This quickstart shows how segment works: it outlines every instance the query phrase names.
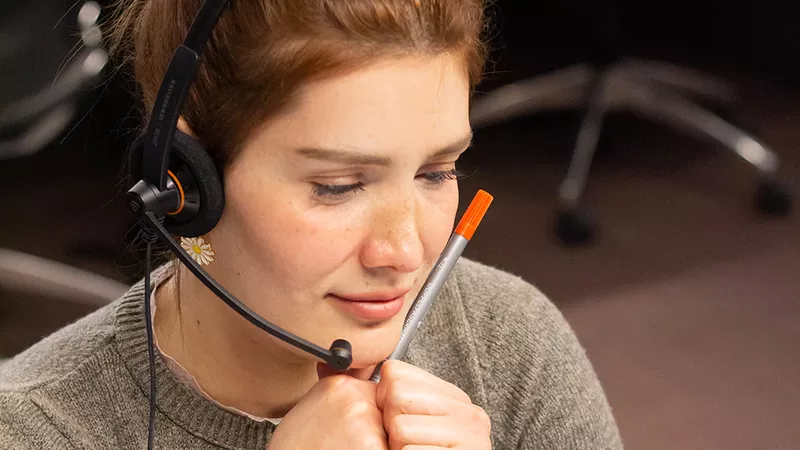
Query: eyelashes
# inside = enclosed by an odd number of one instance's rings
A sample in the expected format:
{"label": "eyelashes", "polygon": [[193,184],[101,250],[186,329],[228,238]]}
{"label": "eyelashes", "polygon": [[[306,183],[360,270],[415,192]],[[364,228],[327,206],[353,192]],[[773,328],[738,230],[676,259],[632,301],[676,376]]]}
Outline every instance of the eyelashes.
{"label": "eyelashes", "polygon": [[465,175],[457,169],[452,169],[445,171],[436,171],[432,172],[424,173],[420,175],[424,179],[426,183],[429,183],[435,186],[439,186],[446,181],[451,180],[456,180],[460,179]]}
{"label": "eyelashes", "polygon": [[315,183],[312,183],[312,192],[316,197],[338,199],[347,195],[364,189],[364,184],[360,182],[355,184],[343,185],[331,185]]}
{"label": "eyelashes", "polygon": [[[317,197],[330,200],[341,200],[360,191],[364,190],[364,183],[359,182],[346,185],[332,185],[317,183],[312,183],[312,194]],[[450,169],[452,170],[427,172],[418,175],[417,177],[427,188],[434,189],[440,188],[446,181],[457,180],[463,178],[464,174],[456,169]]]}

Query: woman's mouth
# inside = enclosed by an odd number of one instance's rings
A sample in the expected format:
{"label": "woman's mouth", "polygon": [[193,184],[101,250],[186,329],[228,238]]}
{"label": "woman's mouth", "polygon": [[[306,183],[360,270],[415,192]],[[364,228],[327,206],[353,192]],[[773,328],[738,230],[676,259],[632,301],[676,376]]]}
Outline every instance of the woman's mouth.
{"label": "woman's mouth", "polygon": [[402,310],[405,302],[405,298],[409,290],[401,291],[378,293],[369,293],[352,295],[348,294],[337,295],[333,294],[328,295],[339,309],[348,314],[363,320],[374,322],[387,320],[393,317]]}

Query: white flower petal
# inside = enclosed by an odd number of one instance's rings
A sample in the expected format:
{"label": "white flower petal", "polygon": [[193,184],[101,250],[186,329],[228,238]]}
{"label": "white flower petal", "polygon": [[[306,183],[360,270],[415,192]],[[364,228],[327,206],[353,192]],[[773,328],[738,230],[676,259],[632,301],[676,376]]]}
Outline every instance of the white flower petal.
{"label": "white flower petal", "polygon": [[182,237],[180,244],[184,251],[186,251],[194,261],[201,265],[208,265],[214,261],[215,254],[210,245],[201,237]]}

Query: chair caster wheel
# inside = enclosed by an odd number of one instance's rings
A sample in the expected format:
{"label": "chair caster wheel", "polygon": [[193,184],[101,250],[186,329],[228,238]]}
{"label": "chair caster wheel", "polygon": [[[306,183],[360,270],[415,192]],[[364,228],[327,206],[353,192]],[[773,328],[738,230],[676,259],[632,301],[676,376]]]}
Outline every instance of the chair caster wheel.
{"label": "chair caster wheel", "polygon": [[577,210],[559,211],[556,222],[556,236],[561,243],[567,245],[585,245],[592,241],[595,235],[595,226],[592,220],[588,215]]}
{"label": "chair caster wheel", "polygon": [[792,204],[792,194],[784,184],[773,180],[760,181],[757,187],[755,199],[757,208],[762,214],[773,216],[785,216],[791,208]]}

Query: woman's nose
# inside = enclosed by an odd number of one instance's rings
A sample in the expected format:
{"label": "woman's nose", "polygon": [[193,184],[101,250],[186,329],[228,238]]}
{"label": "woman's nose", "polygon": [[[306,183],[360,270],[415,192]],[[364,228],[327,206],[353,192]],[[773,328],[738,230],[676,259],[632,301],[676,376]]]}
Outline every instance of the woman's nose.
{"label": "woman's nose", "polygon": [[424,256],[420,225],[420,212],[416,201],[409,200],[392,204],[387,204],[376,210],[370,232],[362,249],[361,260],[363,266],[370,268],[390,268],[400,272],[409,273],[417,270],[423,263]]}

